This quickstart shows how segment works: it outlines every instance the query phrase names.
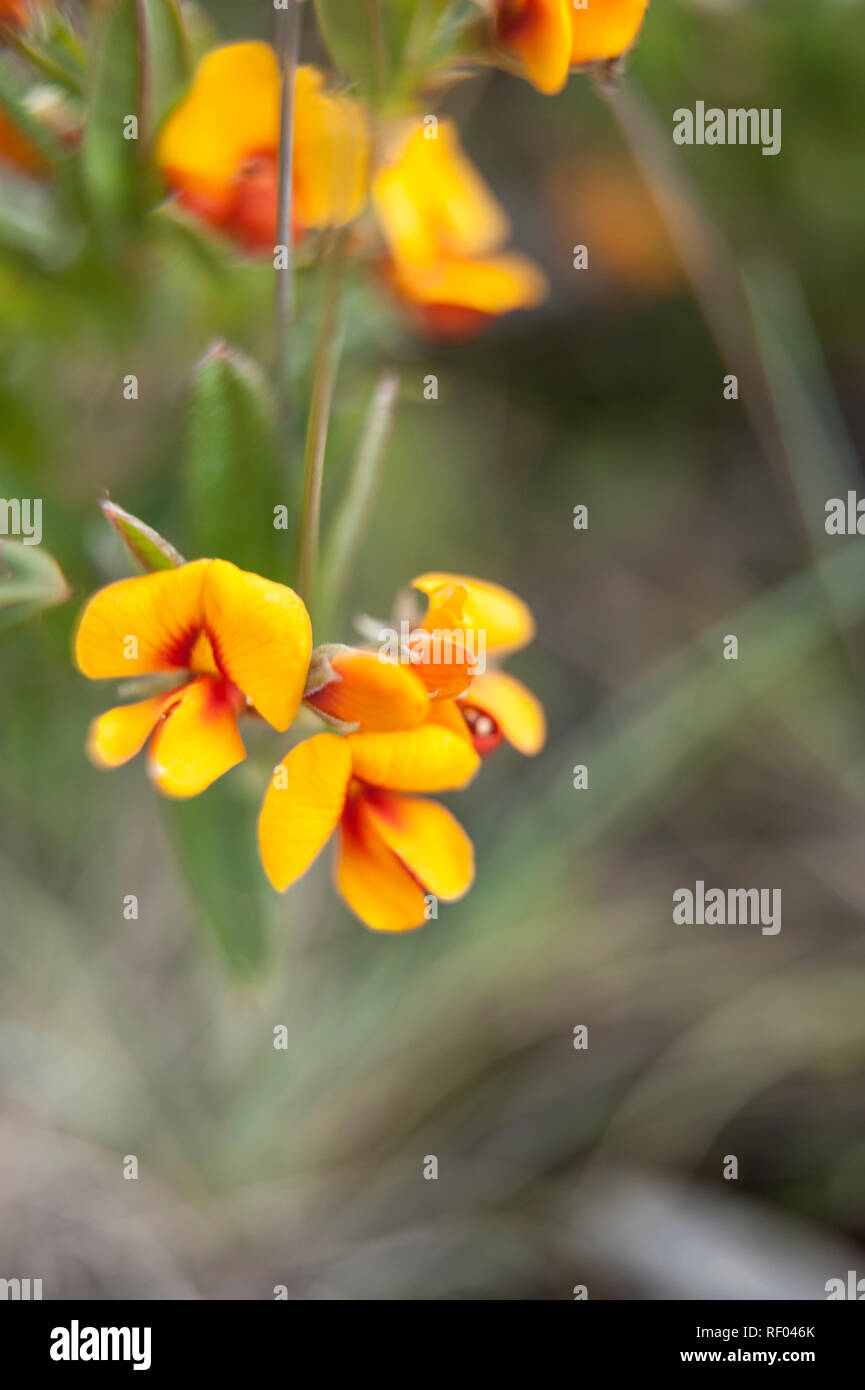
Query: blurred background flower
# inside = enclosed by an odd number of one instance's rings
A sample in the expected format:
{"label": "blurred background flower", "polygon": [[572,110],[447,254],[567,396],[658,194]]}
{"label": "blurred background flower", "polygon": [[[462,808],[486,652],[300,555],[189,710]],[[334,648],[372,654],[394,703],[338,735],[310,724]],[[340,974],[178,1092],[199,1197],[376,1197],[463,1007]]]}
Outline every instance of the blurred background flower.
{"label": "blurred background flower", "polygon": [[[400,374],[400,403],[367,542],[356,550],[345,601],[322,640],[357,643],[354,614],[388,614],[393,593],[423,569],[481,573],[525,596],[539,624],[536,643],[507,664],[543,700],[551,724],[546,750],[530,762],[505,743],[451,805],[474,842],[479,875],[471,893],[418,932],[386,938],[361,929],[332,892],[323,860],[283,898],[270,892],[257,858],[254,815],[276,758],[265,729],[249,735],[247,761],[190,805],[159,805],[136,761],[108,776],[86,762],[82,737],[104,701],[69,660],[75,620],[88,593],[129,568],[97,505],[105,490],[192,556],[216,553],[277,581],[293,582],[271,498],[297,506],[302,466],[293,423],[269,428],[270,388],[255,365],[272,353],[272,268],[233,257],[160,201],[119,144],[86,136],[80,184],[35,119],[32,134],[61,172],[51,181],[6,171],[0,204],[0,493],[43,500],[43,542],[74,589],[74,600],[2,633],[0,784],[2,812],[0,1275],[42,1277],[46,1297],[268,1298],[283,1284],[292,1298],[567,1298],[583,1283],[592,1298],[823,1298],[825,1282],[865,1259],[863,836],[865,825],[862,638],[865,562],[856,542],[825,537],[824,502],[861,486],[863,318],[854,287],[865,273],[859,56],[865,36],[862,3],[653,1],[617,92],[578,74],[555,99],[493,69],[454,85],[443,106],[510,219],[514,243],[544,270],[552,288],[542,306],[495,320],[482,338],[447,347],[413,334],[370,276],[346,270],[343,350],[328,447],[324,526],[333,523],[381,366]],[[783,888],[783,930],[673,926],[672,892],[694,882]],[[672,112],[697,102],[784,109],[784,149],[673,147]],[[183,10],[197,46],[266,36],[267,13],[218,1]],[[325,283],[314,264],[297,276],[293,396],[305,402]],[[187,81],[161,65],[144,134],[149,140]],[[76,104],[77,58],[54,47],[47,81]],[[328,61],[307,14],[301,53],[310,64]],[[26,59],[12,49],[3,80],[19,87]],[[739,662],[720,659],[725,635],[739,636]],[[123,1180],[124,1156],[139,1158],[138,1181]],[[723,398],[727,373],[739,375],[739,399]],[[723,1180],[726,1155],[738,1156],[738,1181]],[[217,339],[234,347],[194,367]],[[576,245],[588,247],[588,271],[573,269]]]}

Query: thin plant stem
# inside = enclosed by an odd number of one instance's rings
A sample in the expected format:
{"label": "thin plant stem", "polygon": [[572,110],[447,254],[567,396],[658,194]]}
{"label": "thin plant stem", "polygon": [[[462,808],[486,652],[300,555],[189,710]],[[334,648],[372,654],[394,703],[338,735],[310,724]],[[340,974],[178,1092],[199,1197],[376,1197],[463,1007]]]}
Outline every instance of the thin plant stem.
{"label": "thin plant stem", "polygon": [[291,337],[294,308],[292,223],[293,187],[293,144],[295,101],[295,84],[301,28],[301,9],[299,0],[289,0],[287,9],[275,12],[275,45],[280,72],[281,92],[278,168],[279,172],[276,244],[285,248],[285,265],[276,272],[274,311],[274,380],[284,404],[288,401]]}
{"label": "thin plant stem", "polygon": [[7,27],[3,32],[3,43],[41,71],[44,75],[76,96],[83,96],[84,90],[81,82],[68,68],[54,60],[12,29]]}
{"label": "thin plant stem", "polygon": [[316,600],[321,498],[325,457],[334,389],[341,349],[339,310],[346,233],[340,231],[336,236],[325,269],[324,301],[315,353],[313,383],[306,437],[298,567],[298,590],[312,612]]}
{"label": "thin plant stem", "polygon": [[383,372],[372,397],[348,483],[332,526],[326,550],[324,570],[328,604],[333,608],[339,601],[347,586],[364,532],[368,523],[381,475],[383,461],[392,435],[399,392],[399,377],[392,369]]}

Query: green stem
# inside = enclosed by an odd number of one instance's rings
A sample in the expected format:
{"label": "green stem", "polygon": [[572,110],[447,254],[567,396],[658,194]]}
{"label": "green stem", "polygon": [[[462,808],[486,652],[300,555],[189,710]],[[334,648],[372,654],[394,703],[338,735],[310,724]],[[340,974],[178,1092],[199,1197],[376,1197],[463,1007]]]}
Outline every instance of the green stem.
{"label": "green stem", "polygon": [[359,547],[368,522],[381,474],[383,460],[392,434],[399,391],[399,377],[389,368],[381,376],[371,401],[351,473],[329,536],[325,565],[328,626],[335,616],[333,610],[347,587]]}
{"label": "green stem", "polygon": [[315,606],[318,563],[321,495],[326,448],[334,389],[341,347],[341,335],[339,329],[339,306],[345,242],[345,232],[338,232],[327,264],[323,309],[315,353],[314,374],[306,438],[298,570],[298,590],[312,612]]}

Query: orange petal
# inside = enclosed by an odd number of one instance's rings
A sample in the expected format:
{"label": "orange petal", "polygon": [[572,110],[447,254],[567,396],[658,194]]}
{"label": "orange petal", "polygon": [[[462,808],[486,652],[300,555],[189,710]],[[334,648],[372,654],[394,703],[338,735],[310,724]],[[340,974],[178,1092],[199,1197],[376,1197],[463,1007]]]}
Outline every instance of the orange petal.
{"label": "orange petal", "polygon": [[202,620],[202,584],[210,561],[200,560],[183,566],[112,583],[94,595],[85,608],[76,636],[75,655],[79,669],[91,679],[114,678],[186,668],[191,645],[199,633]]}
{"label": "orange petal", "polygon": [[365,798],[361,796],[347,806],[341,826],[335,876],[338,889],[349,906],[370,929],[381,931],[404,931],[423,925],[426,920],[426,904],[424,891],[387,845],[358,814],[358,808]]}
{"label": "orange petal", "polygon": [[461,585],[467,590],[467,597],[463,607],[463,625],[485,634],[486,651],[502,654],[519,649],[531,641],[535,633],[534,619],[527,605],[513,593],[502,586],[466,576],[434,572],[421,575],[411,581],[412,586],[427,594],[433,604],[436,590],[444,586]]}
{"label": "orange petal", "polygon": [[230,196],[232,177],[249,158],[277,152],[279,141],[280,102],[280,76],[275,54],[267,43],[251,41],[219,47],[206,54],[197,67],[188,94],[167,117],[156,143],[156,162],[170,184],[213,200],[214,213]]}
{"label": "orange petal", "polygon": [[179,699],[180,690],[175,690],[126,705],[112,708],[92,721],[87,740],[87,752],[93,762],[102,767],[111,768],[124,764],[139,752],[165,710]]}
{"label": "orange petal", "polygon": [[157,728],[150,746],[149,761],[150,775],[164,794],[177,798],[187,798],[202,792],[218,778],[246,757],[245,749],[237,728],[237,704],[224,680],[203,676],[186,687],[178,701]]}
{"label": "orange petal", "polygon": [[276,769],[263,802],[258,824],[260,853],[267,876],[278,891],[283,891],[306,871],[335,829],[342,814],[351,772],[351,756],[345,739],[324,732],[298,744]]}
{"label": "orange petal", "polygon": [[[550,94],[560,91],[567,79],[570,62],[572,37],[571,18],[572,0],[513,0],[499,0],[496,17],[498,39],[522,61],[531,82],[543,93]],[[592,5],[603,1],[591,0]]]}
{"label": "orange petal", "polygon": [[290,588],[241,570],[226,561],[213,560],[207,569],[203,589],[204,617],[216,660],[221,672],[247,695],[263,718],[279,731],[287,729],[298,709],[305,685],[311,648],[311,624],[303,601]]}
{"label": "orange petal", "polygon": [[[377,653],[358,649],[334,647],[315,650],[307,687],[306,704],[323,715],[357,727],[358,731],[372,732],[415,728],[422,723],[429,709],[429,698],[423,682],[411,668],[382,657]],[[324,682],[314,688],[319,678]]]}
{"label": "orange petal", "polygon": [[369,824],[427,892],[446,900],[455,900],[467,892],[474,878],[473,845],[454,815],[437,802],[423,798],[367,792],[360,800],[358,810],[361,823]]}
{"label": "orange petal", "polygon": [[470,781],[478,769],[480,760],[470,742],[440,724],[428,723],[415,730],[387,733],[362,733],[349,735],[346,741],[350,747],[354,774],[359,780],[372,785],[398,791],[441,791],[461,788]]}
{"label": "orange petal", "polygon": [[459,704],[455,699],[444,698],[431,701],[428,718],[428,722],[442,725],[464,738],[470,738],[470,734]]}
{"label": "orange petal", "polygon": [[546,740],[546,723],[543,707],[531,691],[513,676],[501,671],[489,671],[475,679],[463,705],[478,711],[492,719],[504,738],[521,753],[531,756],[540,752]]}
{"label": "orange petal", "polygon": [[473,314],[488,317],[537,306],[547,297],[548,285],[543,273],[527,258],[513,252],[483,258],[450,258],[439,260],[432,271],[419,272],[411,266],[394,263],[389,272],[389,278],[397,294],[410,302],[423,306],[435,306],[466,310]]}
{"label": "orange petal", "polygon": [[572,9],[570,15],[573,34],[571,56],[571,64],[578,65],[598,61],[614,59],[622,55],[636,40],[649,0],[591,0],[585,9]]}

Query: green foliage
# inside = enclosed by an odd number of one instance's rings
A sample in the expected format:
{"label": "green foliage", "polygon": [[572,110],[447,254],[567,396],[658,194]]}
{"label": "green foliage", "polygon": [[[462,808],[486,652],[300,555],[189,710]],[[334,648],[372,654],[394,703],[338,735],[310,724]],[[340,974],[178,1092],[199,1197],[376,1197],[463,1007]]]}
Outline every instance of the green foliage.
{"label": "green foliage", "polygon": [[260,977],[268,957],[267,904],[270,891],[258,857],[254,818],[250,814],[250,795],[236,775],[220,779],[207,792],[188,801],[162,803],[164,817],[182,872],[187,882],[192,910],[234,976],[248,982]]}
{"label": "green foliage", "polygon": [[271,391],[259,366],[245,355],[218,343],[201,363],[193,384],[182,480],[186,505],[185,533],[193,556],[217,556],[262,573],[272,573],[287,531],[274,528],[274,508],[285,504],[277,492],[277,453],[275,412]]}
{"label": "green foliage", "polygon": [[70,595],[69,587],[56,561],[40,546],[26,545],[20,541],[0,541],[0,630],[39,615],[43,610],[66,601]]}

